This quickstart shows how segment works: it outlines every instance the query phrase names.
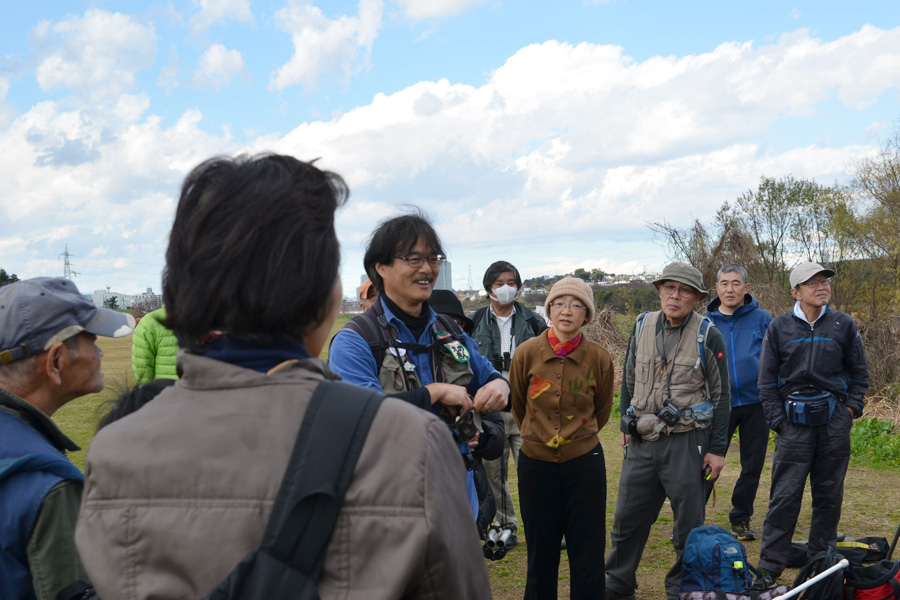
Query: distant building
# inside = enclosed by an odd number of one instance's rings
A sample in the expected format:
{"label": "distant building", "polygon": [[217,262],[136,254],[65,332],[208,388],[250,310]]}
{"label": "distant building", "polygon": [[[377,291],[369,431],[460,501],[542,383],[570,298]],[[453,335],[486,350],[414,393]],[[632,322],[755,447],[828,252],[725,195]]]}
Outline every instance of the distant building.
{"label": "distant building", "polygon": [[112,301],[115,297],[115,309],[126,309],[132,306],[134,295],[117,292],[112,292],[108,290],[96,290],[90,295],[85,295],[96,307],[103,307],[107,306],[107,301]]}
{"label": "distant building", "polygon": [[132,302],[130,305],[131,308],[140,308],[145,312],[149,312],[157,309],[161,307],[163,302],[161,295],[153,293],[152,288],[147,288],[145,292],[132,296]]}
{"label": "distant building", "polygon": [[450,260],[445,260],[441,266],[440,271],[435,283],[434,289],[438,289],[453,290],[452,281],[452,272]]}

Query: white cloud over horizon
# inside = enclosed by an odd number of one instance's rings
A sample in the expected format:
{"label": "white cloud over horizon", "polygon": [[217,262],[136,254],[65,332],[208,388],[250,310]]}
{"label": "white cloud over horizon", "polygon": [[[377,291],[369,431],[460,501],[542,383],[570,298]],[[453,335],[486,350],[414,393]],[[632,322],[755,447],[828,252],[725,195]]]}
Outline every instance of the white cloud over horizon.
{"label": "white cloud over horizon", "polygon": [[294,54],[288,62],[277,69],[272,76],[269,86],[269,90],[282,90],[290,86],[299,84],[308,87],[315,87],[323,73],[336,72],[346,79],[368,66],[371,58],[372,46],[381,27],[381,21],[384,5],[381,0],[359,0],[358,15],[354,17],[344,15],[331,20],[317,7],[303,0],[288,0],[288,7],[278,11],[275,16],[280,28],[292,34]]}
{"label": "white cloud over horizon", "polygon": [[[664,251],[653,244],[646,222],[660,219],[685,224],[694,218],[711,218],[722,203],[757,185],[761,175],[814,178],[825,186],[849,178],[855,158],[870,150],[889,123],[873,121],[845,140],[807,139],[776,148],[767,136],[789,122],[824,119],[827,111],[861,112],[900,93],[900,30],[870,26],[827,40],[802,27],[766,41],[725,41],[699,54],[661,54],[637,61],[622,45],[552,40],[521,46],[474,85],[436,76],[382,91],[329,119],[303,121],[295,116],[283,130],[233,135],[231,125],[209,126],[222,97],[202,105],[185,102],[176,110],[164,108],[134,73],[147,69],[159,86],[179,92],[178,62],[198,65],[186,82],[212,92],[248,82],[268,87],[290,107],[292,87],[311,88],[328,76],[349,77],[369,67],[383,25],[384,2],[360,0],[356,16],[329,16],[311,3],[291,0],[275,17],[279,29],[291,34],[292,57],[272,59],[265,73],[252,65],[247,48],[221,41],[203,42],[196,63],[184,51],[160,42],[156,29],[124,14],[93,10],[34,28],[34,79],[50,95],[18,112],[6,98],[19,81],[0,75],[0,180],[6,182],[0,213],[0,266],[21,276],[46,275],[66,242],[89,289],[103,283],[101,273],[123,294],[156,286],[180,184],[189,169],[212,155],[265,151],[286,152],[342,174],[351,186],[351,200],[337,218],[343,246],[345,294],[361,272],[361,246],[375,223],[407,203],[421,205],[433,218],[451,253],[456,281],[464,280],[469,263],[477,283],[483,269],[501,253],[529,276],[594,267],[620,272],[659,265]],[[255,23],[247,1],[201,2],[205,28],[224,19]],[[441,6],[465,10],[473,1],[448,1]]]}

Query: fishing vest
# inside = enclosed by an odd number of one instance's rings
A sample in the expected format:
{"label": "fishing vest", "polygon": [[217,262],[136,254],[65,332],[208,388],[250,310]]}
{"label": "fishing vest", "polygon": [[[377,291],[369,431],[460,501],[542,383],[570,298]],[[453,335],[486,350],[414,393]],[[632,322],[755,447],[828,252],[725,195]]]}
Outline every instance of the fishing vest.
{"label": "fishing vest", "polygon": [[[714,409],[710,395],[704,360],[700,357],[700,350],[705,350],[705,335],[710,325],[707,320],[692,310],[681,332],[681,342],[666,366],[656,346],[656,328],[663,311],[642,314],[637,325],[634,374],[635,378],[631,406],[638,419],[637,426],[638,432],[644,440],[651,441],[658,439],[661,433],[667,435],[709,427]],[[653,414],[661,409],[667,397],[681,413],[681,418],[672,427]],[[642,329],[646,329],[646,335],[639,335]],[[701,322],[705,325],[701,332]]]}
{"label": "fishing vest", "polygon": [[369,310],[353,318],[344,327],[357,333],[367,342],[379,367],[378,378],[384,394],[389,395],[423,387],[416,369],[409,355],[428,353],[434,382],[466,386],[471,382],[473,375],[469,352],[463,341],[464,337],[456,322],[439,314],[430,328],[430,344],[399,342],[397,329],[388,322],[381,302],[375,302]]}

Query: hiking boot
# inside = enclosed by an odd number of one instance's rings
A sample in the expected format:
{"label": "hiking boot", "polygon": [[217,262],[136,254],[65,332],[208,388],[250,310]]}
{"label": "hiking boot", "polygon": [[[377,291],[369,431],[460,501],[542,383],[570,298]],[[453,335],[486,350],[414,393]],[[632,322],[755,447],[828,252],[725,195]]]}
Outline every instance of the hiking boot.
{"label": "hiking boot", "polygon": [[755,541],[757,537],[755,532],[751,530],[749,521],[738,522],[731,525],[731,532],[738,541]]}
{"label": "hiking boot", "polygon": [[626,593],[611,589],[607,586],[605,594],[605,600],[635,600],[635,596],[633,592]]}
{"label": "hiking boot", "polygon": [[751,590],[766,590],[775,587],[775,581],[777,577],[764,568],[758,568],[758,575],[755,577],[751,586]]}

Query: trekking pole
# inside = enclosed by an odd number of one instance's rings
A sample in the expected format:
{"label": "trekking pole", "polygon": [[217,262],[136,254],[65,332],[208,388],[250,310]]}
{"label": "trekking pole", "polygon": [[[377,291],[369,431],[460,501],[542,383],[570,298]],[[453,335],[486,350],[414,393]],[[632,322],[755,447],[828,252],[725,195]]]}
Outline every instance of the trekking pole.
{"label": "trekking pole", "polygon": [[839,562],[821,573],[810,579],[786,593],[773,599],[774,600],[786,600],[795,597],[801,592],[806,589],[835,572],[847,568],[850,564],[847,559],[841,559]]}

